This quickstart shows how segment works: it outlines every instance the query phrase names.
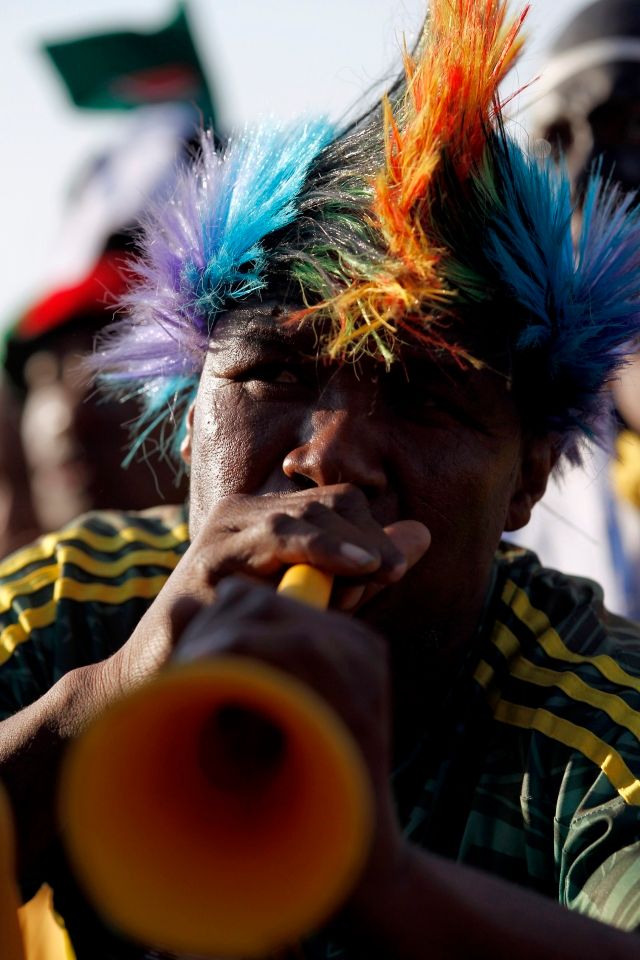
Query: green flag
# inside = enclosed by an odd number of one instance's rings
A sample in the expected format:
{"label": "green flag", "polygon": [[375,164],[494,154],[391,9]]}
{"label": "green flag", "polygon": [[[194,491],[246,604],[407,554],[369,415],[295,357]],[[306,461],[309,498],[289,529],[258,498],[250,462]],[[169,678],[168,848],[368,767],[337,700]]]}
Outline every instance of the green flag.
{"label": "green flag", "polygon": [[117,31],[52,43],[44,43],[44,48],[60,74],[74,103],[81,108],[105,110],[126,110],[153,104],[180,102],[191,104],[202,113],[205,125],[211,124],[215,128],[214,109],[206,78],[193,43],[184,6],[180,6],[174,19],[164,27],[154,32]]}

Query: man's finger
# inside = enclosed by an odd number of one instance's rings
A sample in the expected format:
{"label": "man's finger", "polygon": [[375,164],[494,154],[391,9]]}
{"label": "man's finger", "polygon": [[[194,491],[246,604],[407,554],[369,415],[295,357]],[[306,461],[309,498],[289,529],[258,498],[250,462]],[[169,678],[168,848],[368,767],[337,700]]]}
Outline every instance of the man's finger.
{"label": "man's finger", "polygon": [[385,527],[384,531],[395,546],[405,556],[406,567],[395,579],[399,579],[424,556],[431,543],[431,533],[423,523],[413,520],[402,520]]}
{"label": "man's finger", "polygon": [[[424,524],[413,520],[404,520],[390,525],[384,528],[385,533],[405,559],[404,567],[396,567],[393,572],[393,582],[400,580],[424,555],[430,546],[431,538],[430,532]],[[338,587],[335,593],[335,607],[344,612],[352,612],[386,587],[381,584],[370,581],[362,584],[346,584]]]}

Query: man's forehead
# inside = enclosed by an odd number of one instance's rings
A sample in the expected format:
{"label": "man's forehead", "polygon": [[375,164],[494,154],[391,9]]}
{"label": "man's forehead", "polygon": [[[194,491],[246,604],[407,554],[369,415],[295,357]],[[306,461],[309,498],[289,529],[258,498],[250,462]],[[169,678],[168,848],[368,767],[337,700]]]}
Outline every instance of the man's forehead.
{"label": "man's forehead", "polygon": [[[384,362],[370,357],[357,361],[332,361],[322,354],[322,330],[317,323],[295,319],[300,307],[285,307],[273,301],[241,306],[222,315],[216,324],[210,347],[211,352],[223,351],[260,353],[277,351],[286,352],[290,357],[313,361],[320,360],[327,366],[341,365],[346,362],[353,366],[358,377],[369,367],[380,373],[385,366]],[[509,378],[490,364],[476,364],[458,359],[446,350],[435,351],[420,343],[404,343],[396,361],[391,365],[397,378],[400,373],[408,379],[423,378],[445,381],[462,389],[483,387],[489,384],[501,391],[509,388]]]}
{"label": "man's forehead", "polygon": [[211,348],[245,344],[257,347],[261,345],[281,344],[291,350],[297,349],[307,352],[310,346],[319,341],[310,324],[293,322],[290,318],[296,314],[293,308],[285,308],[275,303],[261,303],[256,305],[247,305],[222,314],[215,326],[211,341]]}
{"label": "man's forehead", "polygon": [[[215,351],[226,347],[242,349],[245,345],[259,351],[261,347],[268,349],[280,347],[289,353],[307,359],[321,359],[330,365],[332,361],[322,351],[323,332],[322,324],[305,319],[298,320],[296,315],[302,310],[300,306],[286,306],[273,302],[262,302],[236,308],[220,315],[211,337],[210,350]],[[495,375],[504,383],[508,380],[494,363],[477,363],[468,359],[461,359],[447,350],[429,348],[423,343],[409,341],[402,344],[393,367],[411,369],[423,367],[434,374],[459,383]],[[370,365],[377,367],[385,366],[382,359],[367,357],[357,361],[334,360],[336,364],[347,363],[358,368]]]}

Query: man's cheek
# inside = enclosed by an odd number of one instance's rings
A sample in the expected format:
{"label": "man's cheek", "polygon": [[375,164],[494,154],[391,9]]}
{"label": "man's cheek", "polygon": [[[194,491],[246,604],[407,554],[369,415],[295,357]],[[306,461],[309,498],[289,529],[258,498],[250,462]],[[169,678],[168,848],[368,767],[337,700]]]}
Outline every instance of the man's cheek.
{"label": "man's cheek", "polygon": [[257,493],[264,492],[273,485],[274,476],[283,478],[282,461],[288,451],[280,433],[272,429],[274,425],[261,420],[253,422],[245,417],[240,417],[226,429],[217,429],[201,439],[197,438],[191,475],[191,486],[192,502],[196,495],[210,504],[225,496],[236,493]]}

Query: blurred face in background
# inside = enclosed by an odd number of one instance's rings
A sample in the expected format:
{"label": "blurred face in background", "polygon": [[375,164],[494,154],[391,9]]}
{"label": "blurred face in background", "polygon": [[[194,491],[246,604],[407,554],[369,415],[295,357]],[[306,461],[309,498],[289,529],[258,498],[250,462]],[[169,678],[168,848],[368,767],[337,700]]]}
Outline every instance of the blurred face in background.
{"label": "blurred face in background", "polygon": [[[82,407],[88,388],[80,371],[80,343],[67,342],[70,338],[61,333],[59,349],[41,349],[33,353],[26,362],[24,370],[26,393],[21,422],[21,436],[29,473],[34,510],[43,529],[52,529],[65,523],[92,507],[91,487],[93,470],[88,459],[91,455],[78,433],[77,417]],[[112,438],[104,434],[103,442],[112,444]]]}
{"label": "blurred face in background", "polygon": [[34,514],[30,491],[29,477],[20,436],[21,414],[20,400],[8,378],[0,372],[0,557],[3,557],[36,538],[41,531]]}
{"label": "blurred face in background", "polygon": [[128,426],[138,415],[136,401],[121,403],[103,398],[91,383],[83,367],[83,358],[92,348],[97,325],[88,322],[84,328],[63,328],[44,340],[40,349],[35,348],[26,361],[23,372],[26,391],[21,420],[21,435],[29,476],[34,511],[43,530],[57,529],[89,509],[139,510],[163,502],[178,502],[185,493],[176,486],[174,470],[154,454],[153,437],[147,447],[149,460],[136,460],[126,469],[121,466],[128,449]]}
{"label": "blurred face in background", "polygon": [[592,158],[602,157],[604,176],[611,175],[626,191],[637,190],[640,185],[640,98],[630,97],[614,97],[590,113],[589,119],[593,143]]}

